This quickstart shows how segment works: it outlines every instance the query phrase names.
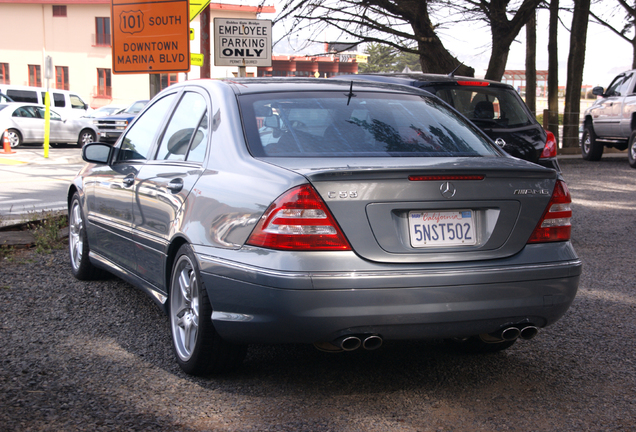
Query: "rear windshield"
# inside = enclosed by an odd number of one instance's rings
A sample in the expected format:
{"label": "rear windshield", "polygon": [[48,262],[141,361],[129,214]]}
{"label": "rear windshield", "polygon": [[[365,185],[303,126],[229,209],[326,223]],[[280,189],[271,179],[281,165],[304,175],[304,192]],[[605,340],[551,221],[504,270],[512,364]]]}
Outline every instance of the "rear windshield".
{"label": "rear windshield", "polygon": [[250,152],[256,157],[384,157],[388,156],[403,157],[495,156],[501,154],[475,128],[459,115],[434,98],[419,95],[380,93],[359,91],[350,97],[346,91],[334,92],[275,93],[244,95],[239,98]]}
{"label": "rear windshield", "polygon": [[530,125],[534,123],[523,105],[523,101],[515,94],[514,90],[508,88],[486,87],[459,87],[437,88],[436,95],[448,103],[476,124],[479,128],[516,128]]}

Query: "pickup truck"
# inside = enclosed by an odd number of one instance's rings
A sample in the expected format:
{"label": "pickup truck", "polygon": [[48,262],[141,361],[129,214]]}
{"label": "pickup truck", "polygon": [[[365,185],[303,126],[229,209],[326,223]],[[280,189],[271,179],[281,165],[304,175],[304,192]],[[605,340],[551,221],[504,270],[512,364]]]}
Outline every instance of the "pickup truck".
{"label": "pickup truck", "polygon": [[100,117],[93,119],[93,123],[99,134],[98,141],[106,143],[115,143],[119,137],[130,123],[149,101],[147,100],[139,100],[127,107],[123,112],[119,114]]}
{"label": "pickup truck", "polygon": [[581,149],[583,160],[596,161],[601,159],[604,147],[615,148],[619,150],[628,149],[628,159],[631,167],[636,169],[636,70],[630,70],[617,75],[606,90],[601,87],[595,87],[592,91],[594,95],[600,96],[591,107],[586,110],[584,116],[583,133],[581,139]]}

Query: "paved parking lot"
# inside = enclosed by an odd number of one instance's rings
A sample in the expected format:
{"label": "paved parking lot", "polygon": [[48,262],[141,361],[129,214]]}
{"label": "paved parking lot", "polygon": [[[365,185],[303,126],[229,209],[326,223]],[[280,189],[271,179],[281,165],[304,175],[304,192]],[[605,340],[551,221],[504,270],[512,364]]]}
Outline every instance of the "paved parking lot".
{"label": "paved parking lot", "polygon": [[589,431],[636,430],[636,281],[634,267],[636,252],[636,170],[630,168],[625,158],[607,158],[594,164],[577,158],[565,159],[561,165],[574,199],[573,242],[584,264],[579,293],[565,317],[530,341],[520,341],[504,353],[482,356],[459,355],[440,342],[387,342],[380,350],[327,354],[305,345],[251,346],[244,367],[232,375],[202,379],[183,375],[172,356],[167,318],[139,291],[117,279],[86,283],[72,279],[64,249],[49,255],[35,255],[30,252],[0,263],[0,430],[86,430],[287,431]]}

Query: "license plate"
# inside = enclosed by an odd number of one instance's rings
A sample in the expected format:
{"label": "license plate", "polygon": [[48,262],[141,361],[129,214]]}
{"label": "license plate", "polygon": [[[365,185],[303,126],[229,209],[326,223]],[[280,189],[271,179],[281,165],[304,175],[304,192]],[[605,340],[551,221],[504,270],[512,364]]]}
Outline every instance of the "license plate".
{"label": "license plate", "polygon": [[409,229],[411,246],[417,248],[426,247],[471,245],[476,245],[476,235],[474,217],[474,213],[471,209],[461,211],[413,211],[409,212]]}

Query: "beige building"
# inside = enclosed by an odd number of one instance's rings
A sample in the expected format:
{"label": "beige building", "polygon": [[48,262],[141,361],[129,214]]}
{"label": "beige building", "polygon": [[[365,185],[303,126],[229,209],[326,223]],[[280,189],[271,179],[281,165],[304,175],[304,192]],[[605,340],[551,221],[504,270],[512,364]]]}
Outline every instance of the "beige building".
{"label": "beige building", "polygon": [[[3,36],[0,40],[0,83],[46,87],[44,59],[49,56],[53,59],[52,78],[48,83],[49,88],[66,89],[78,93],[91,107],[95,108],[112,103],[124,105],[138,99],[149,99],[149,74],[112,74],[110,0],[67,0],[61,3],[50,0],[0,0],[0,12]],[[258,12],[275,12],[272,5],[260,10],[254,6],[220,3],[210,3],[211,22],[217,17],[221,18],[258,19]],[[192,66],[188,74],[162,74],[162,87],[182,80],[200,78],[200,67]],[[190,23],[195,35],[190,46],[191,53],[200,53],[200,37],[199,16]],[[211,77],[234,76],[238,68],[211,66]],[[248,68],[246,73],[256,75],[256,67]]]}

